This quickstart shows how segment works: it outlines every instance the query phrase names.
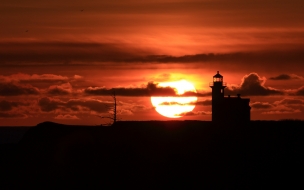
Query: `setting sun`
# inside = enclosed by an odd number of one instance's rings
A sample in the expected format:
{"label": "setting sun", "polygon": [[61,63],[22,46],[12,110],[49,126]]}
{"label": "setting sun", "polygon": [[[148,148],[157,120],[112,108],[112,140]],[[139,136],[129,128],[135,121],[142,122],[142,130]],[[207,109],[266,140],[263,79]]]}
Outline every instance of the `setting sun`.
{"label": "setting sun", "polygon": [[[179,97],[180,96],[172,97],[174,96],[162,97],[152,96],[151,99],[152,104],[155,108],[156,111],[160,114],[166,117],[173,118],[177,118],[181,117],[185,114],[192,111],[195,107],[195,104],[197,100],[197,96]],[[178,80],[180,81],[163,82],[158,85],[158,86],[163,87],[170,87],[176,89],[176,94],[178,95],[182,95],[186,92],[196,92],[196,90],[192,83],[189,82],[185,80]]]}

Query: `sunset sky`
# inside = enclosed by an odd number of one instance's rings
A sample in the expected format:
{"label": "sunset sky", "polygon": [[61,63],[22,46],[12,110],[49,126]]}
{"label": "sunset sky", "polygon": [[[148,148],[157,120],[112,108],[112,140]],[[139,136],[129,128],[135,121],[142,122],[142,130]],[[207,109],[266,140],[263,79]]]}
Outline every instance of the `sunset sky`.
{"label": "sunset sky", "polygon": [[0,125],[35,125],[44,121],[51,121],[68,124],[95,125],[110,122],[97,116],[109,116],[114,101],[110,95],[112,87],[116,89],[120,120],[171,120],[157,113],[151,103],[150,94],[169,96],[172,89],[160,88],[159,83],[184,79],[192,83],[197,91],[198,101],[193,111],[178,119],[183,120],[211,120],[211,100],[209,83],[218,70],[227,84],[226,95],[241,93],[242,97],[250,98],[251,120],[304,119],[304,0],[298,0],[177,0],[147,0],[143,1],[127,0],[67,0],[63,1],[55,0],[49,2],[34,0],[3,0],[0,5]]}

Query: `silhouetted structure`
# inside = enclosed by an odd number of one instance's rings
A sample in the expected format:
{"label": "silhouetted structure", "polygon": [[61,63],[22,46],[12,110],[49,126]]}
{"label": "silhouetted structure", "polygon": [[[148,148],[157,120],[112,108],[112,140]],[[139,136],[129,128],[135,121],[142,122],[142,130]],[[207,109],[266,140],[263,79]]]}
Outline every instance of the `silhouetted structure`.
{"label": "silhouetted structure", "polygon": [[[0,166],[2,174],[0,181],[0,189],[56,189],[60,188],[65,189],[175,189],[280,189],[303,189],[303,178],[301,174],[304,168],[303,162],[304,158],[304,121],[296,120],[268,121],[252,121],[240,126],[247,126],[240,128],[231,128],[230,122],[224,125],[228,128],[216,128],[223,123],[190,120],[188,121],[117,121],[114,127],[82,126],[78,125],[66,125],[50,122],[43,122],[24,131],[24,126],[17,129],[13,127],[0,128],[0,138],[17,135],[20,142],[0,143]],[[21,140],[16,130],[22,130],[23,137]]]}
{"label": "silhouetted structure", "polygon": [[113,93],[112,97],[114,101],[113,112],[113,116],[98,116],[101,118],[107,118],[112,120],[112,123],[108,125],[112,125],[116,123],[117,121],[117,105],[116,94],[114,90]]}
{"label": "silhouetted structure", "polygon": [[237,97],[230,97],[230,95],[227,96],[229,97],[224,97],[224,90],[226,86],[226,84],[223,80],[223,76],[219,74],[219,71],[217,71],[217,74],[213,76],[213,82],[210,83],[210,87],[212,88],[212,121],[215,122],[249,122],[250,120],[250,111],[251,107],[249,105],[250,99],[246,98],[246,99],[240,97],[240,94],[237,95]]}

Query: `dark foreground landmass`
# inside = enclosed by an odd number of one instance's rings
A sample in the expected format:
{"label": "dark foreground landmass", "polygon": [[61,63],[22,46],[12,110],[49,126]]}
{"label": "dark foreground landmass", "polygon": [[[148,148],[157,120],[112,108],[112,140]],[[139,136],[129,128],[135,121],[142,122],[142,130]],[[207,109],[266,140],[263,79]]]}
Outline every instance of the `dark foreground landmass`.
{"label": "dark foreground landmass", "polygon": [[30,128],[23,128],[23,136],[18,143],[7,143],[0,146],[1,185],[1,189],[23,189],[27,188],[52,189],[64,188],[93,189],[125,189],[129,188],[138,189],[202,189],[270,189],[281,187],[292,189],[296,187],[303,187],[304,137],[304,121],[253,121],[248,124],[215,124],[210,122],[196,121],[157,121],[135,122],[119,122],[113,126],[108,127],[96,126],[70,126],[47,122],[42,123]]}

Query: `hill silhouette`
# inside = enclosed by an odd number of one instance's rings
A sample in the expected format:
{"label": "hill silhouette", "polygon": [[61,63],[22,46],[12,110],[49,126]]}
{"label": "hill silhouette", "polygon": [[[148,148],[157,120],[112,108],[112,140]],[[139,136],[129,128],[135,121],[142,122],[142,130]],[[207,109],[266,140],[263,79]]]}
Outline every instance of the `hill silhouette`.
{"label": "hill silhouette", "polygon": [[6,173],[5,188],[23,188],[27,187],[38,188],[84,188],[88,189],[95,188],[115,189],[120,188],[151,189],[195,188],[218,189],[265,189],[285,186],[291,188],[301,184],[301,173],[303,169],[304,147],[304,121],[285,121],[252,121],[246,124],[236,124],[232,125],[200,121],[121,121],[112,126],[72,126],[49,122],[45,122],[29,129],[20,141],[14,145],[8,145],[1,151],[9,155],[2,159],[2,164]]}

